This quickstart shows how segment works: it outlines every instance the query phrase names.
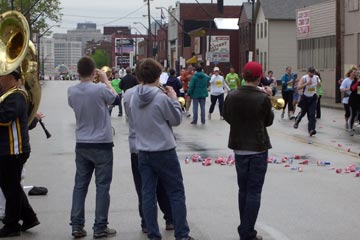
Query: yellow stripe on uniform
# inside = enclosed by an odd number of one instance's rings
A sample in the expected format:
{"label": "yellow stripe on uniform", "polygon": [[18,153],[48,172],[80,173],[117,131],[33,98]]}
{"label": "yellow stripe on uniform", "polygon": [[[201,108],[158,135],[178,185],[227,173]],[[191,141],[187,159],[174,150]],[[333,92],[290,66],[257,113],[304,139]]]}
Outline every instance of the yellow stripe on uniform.
{"label": "yellow stripe on uniform", "polygon": [[19,153],[21,154],[23,150],[22,141],[22,136],[21,134],[20,121],[18,117],[16,120],[17,132],[18,132],[17,136],[18,134],[19,148]]}
{"label": "yellow stripe on uniform", "polygon": [[14,146],[13,139],[12,130],[12,126],[10,125],[8,126],[9,132],[9,143],[10,151],[10,155],[13,155],[14,153]]}
{"label": "yellow stripe on uniform", "polygon": [[15,120],[12,124],[12,132],[13,136],[14,154],[18,154],[20,153],[19,150],[19,141],[16,121]]}

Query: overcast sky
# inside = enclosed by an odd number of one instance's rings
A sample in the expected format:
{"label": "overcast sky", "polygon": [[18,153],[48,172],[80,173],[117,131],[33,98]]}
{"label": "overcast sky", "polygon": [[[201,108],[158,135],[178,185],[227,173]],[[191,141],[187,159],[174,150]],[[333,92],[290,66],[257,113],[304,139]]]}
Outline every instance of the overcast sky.
{"label": "overcast sky", "polygon": [[[147,14],[147,8],[143,0],[94,0],[90,1],[88,0],[61,0],[61,3],[63,18],[60,28],[54,28],[52,32],[65,32],[68,30],[76,28],[76,24],[82,22],[92,22],[97,24],[97,28],[102,30],[104,25],[109,26],[134,26],[145,34],[146,30],[140,25],[134,25],[133,22],[141,22],[147,27],[147,19],[142,15]],[[155,18],[160,18],[160,10],[155,9],[155,7],[163,7],[167,8],[170,6],[175,6],[176,0],[153,0],[151,3],[151,15]],[[248,0],[224,0],[224,5],[241,5],[241,3]],[[196,0],[183,0],[179,2],[196,3]],[[210,3],[212,0],[197,0],[201,3]],[[218,1],[213,0],[214,4]],[[166,17],[167,13],[165,13]]]}

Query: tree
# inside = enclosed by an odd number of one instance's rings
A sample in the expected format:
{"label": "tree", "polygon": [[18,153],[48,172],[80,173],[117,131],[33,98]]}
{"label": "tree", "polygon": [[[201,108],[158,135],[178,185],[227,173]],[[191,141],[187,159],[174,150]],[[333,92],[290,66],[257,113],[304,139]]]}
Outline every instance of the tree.
{"label": "tree", "polygon": [[91,56],[94,60],[97,68],[100,68],[104,66],[109,66],[109,61],[110,57],[109,56],[104,50],[100,49],[96,49],[93,55]]}
{"label": "tree", "polygon": [[[28,21],[31,32],[34,32],[42,34],[48,30],[50,26],[49,22],[56,23],[61,22],[62,16],[60,4],[62,2],[59,0],[14,0],[14,9],[24,14]],[[0,13],[2,13],[11,10],[11,5],[9,0],[0,0]]]}

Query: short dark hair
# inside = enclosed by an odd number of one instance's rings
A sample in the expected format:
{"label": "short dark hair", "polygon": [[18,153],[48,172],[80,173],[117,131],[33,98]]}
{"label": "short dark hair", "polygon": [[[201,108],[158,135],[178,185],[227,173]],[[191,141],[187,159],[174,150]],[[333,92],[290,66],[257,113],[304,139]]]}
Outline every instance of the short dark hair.
{"label": "short dark hair", "polygon": [[273,72],[274,71],[270,70],[269,69],[268,74],[273,73]]}
{"label": "short dark hair", "polygon": [[132,72],[131,68],[129,67],[127,67],[126,70],[126,74],[131,74]]}
{"label": "short dark hair", "polygon": [[173,76],[177,73],[176,72],[174,69],[170,69],[169,72],[170,75]]}
{"label": "short dark hair", "polygon": [[308,68],[308,72],[311,73],[315,73],[316,70],[314,70],[316,69],[312,66]]}
{"label": "short dark hair", "polygon": [[83,57],[78,61],[77,68],[79,74],[82,78],[91,76],[96,67],[95,68],[95,63],[93,59],[89,57],[85,56],[86,57]]}
{"label": "short dark hair", "polygon": [[160,63],[151,58],[146,58],[142,60],[136,65],[136,70],[135,68],[137,78],[142,82],[146,84],[154,83],[160,76],[162,72],[162,68],[163,68]]}
{"label": "short dark hair", "polygon": [[199,72],[201,72],[203,69],[202,65],[200,64],[199,63],[196,67],[196,71]]}

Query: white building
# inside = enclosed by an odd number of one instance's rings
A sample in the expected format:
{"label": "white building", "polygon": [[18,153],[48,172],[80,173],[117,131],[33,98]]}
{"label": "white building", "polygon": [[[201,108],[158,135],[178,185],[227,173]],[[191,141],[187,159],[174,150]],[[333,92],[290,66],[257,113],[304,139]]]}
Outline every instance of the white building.
{"label": "white building", "polygon": [[94,23],[77,23],[77,28],[72,30],[68,30],[66,34],[53,34],[55,35],[53,37],[57,40],[63,40],[81,42],[82,46],[81,55],[84,55],[85,51],[86,43],[89,41],[93,41],[98,42],[96,41],[106,40],[110,41],[109,36],[104,36],[99,29],[96,29],[96,24]]}
{"label": "white building", "polygon": [[59,40],[55,40],[54,43],[55,66],[64,65],[73,73],[77,73],[77,63],[82,56],[82,43],[79,41],[71,41]]}
{"label": "white building", "polygon": [[318,70],[321,76],[324,97],[335,97],[335,83],[334,85],[336,74],[336,0],[332,0],[324,3],[317,4],[303,8],[297,9],[297,20],[298,64],[299,75],[305,74],[309,66],[313,66]]}
{"label": "white building", "polygon": [[43,37],[40,39],[39,60],[39,69],[41,74],[45,75],[45,78],[48,78],[50,76],[54,76],[56,73],[55,65],[54,44],[54,39],[52,38],[47,38]]}
{"label": "white building", "polygon": [[293,67],[293,71],[297,71],[297,54],[296,25],[296,9],[327,1],[329,0],[258,0],[256,5],[255,16],[256,34],[255,38],[256,44],[256,60],[262,64],[266,73],[269,70],[273,70],[275,78],[280,78],[287,66]]}

